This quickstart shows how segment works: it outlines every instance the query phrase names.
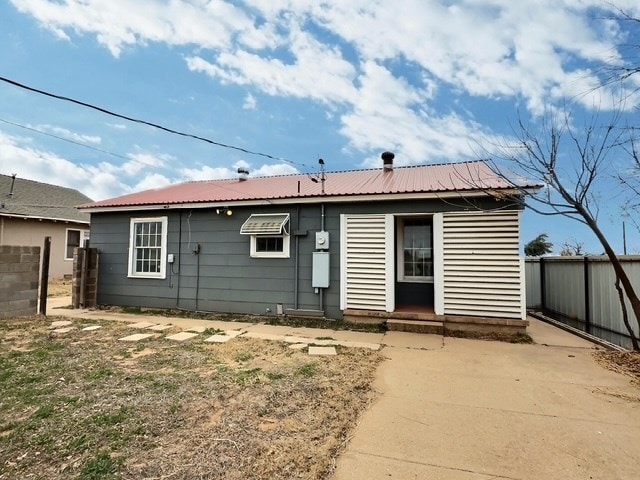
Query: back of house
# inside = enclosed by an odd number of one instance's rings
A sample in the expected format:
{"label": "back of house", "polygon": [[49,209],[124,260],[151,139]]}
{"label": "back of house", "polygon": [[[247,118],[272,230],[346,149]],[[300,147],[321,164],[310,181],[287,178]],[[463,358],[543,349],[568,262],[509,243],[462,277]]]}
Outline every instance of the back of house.
{"label": "back of house", "polygon": [[402,312],[436,318],[492,318],[506,322],[525,319],[523,261],[519,252],[520,217],[523,207],[522,189],[537,186],[513,183],[494,173],[484,161],[395,168],[387,155],[383,168],[378,169],[252,178],[242,171],[237,179],[189,182],[84,205],[83,209],[91,214],[91,243],[100,253],[98,304],[184,309],[193,311],[262,314],[308,315],[335,319],[350,317],[388,318]]}

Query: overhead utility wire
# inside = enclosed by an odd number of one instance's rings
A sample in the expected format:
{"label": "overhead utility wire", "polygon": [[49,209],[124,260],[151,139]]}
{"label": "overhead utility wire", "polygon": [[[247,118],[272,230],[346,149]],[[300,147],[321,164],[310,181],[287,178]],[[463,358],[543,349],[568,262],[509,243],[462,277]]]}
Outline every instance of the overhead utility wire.
{"label": "overhead utility wire", "polygon": [[179,131],[154,123],[120,114],[95,105],[64,96],[55,94],[26,85],[4,77],[0,76],[0,80],[4,82],[20,88],[46,96],[73,103],[79,105],[119,118],[133,122],[153,127],[173,134],[198,140],[224,148],[231,149],[252,155],[260,156],[275,160],[282,161],[289,164],[302,166],[308,168],[307,165],[279,157],[264,153],[253,151],[240,147],[219,142],[197,135]]}
{"label": "overhead utility wire", "polygon": [[93,150],[126,160],[130,160],[130,158],[122,155],[79,142],[66,138],[47,132],[24,125],[0,118],[0,122],[8,124],[31,131],[44,135],[45,135],[64,141]]}

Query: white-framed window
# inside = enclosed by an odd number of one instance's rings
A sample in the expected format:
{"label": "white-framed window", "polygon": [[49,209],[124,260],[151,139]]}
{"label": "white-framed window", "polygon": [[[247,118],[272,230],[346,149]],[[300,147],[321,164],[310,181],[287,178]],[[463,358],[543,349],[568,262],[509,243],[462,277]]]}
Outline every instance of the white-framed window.
{"label": "white-framed window", "polygon": [[267,258],[290,258],[290,236],[283,234],[281,235],[252,235],[250,241],[251,247],[250,256],[256,258],[264,257]]}
{"label": "white-framed window", "polygon": [[287,230],[287,226],[289,219],[289,214],[283,213],[281,214],[253,214],[245,221],[241,228],[240,233],[244,235],[250,235],[250,256],[256,258],[290,258],[290,236]]}
{"label": "white-framed window", "polygon": [[73,260],[74,248],[81,247],[85,246],[89,239],[89,230],[73,229],[66,229],[65,259],[66,260]]}
{"label": "white-framed window", "polygon": [[413,282],[432,282],[434,277],[433,270],[433,239],[432,228],[433,224],[432,219],[423,217],[415,218],[399,218],[397,233],[398,259],[398,281]]}
{"label": "white-framed window", "polygon": [[164,279],[166,275],[167,223],[167,216],[161,217],[137,218],[131,218],[130,227],[130,238],[129,255],[128,276],[139,278],[155,278]]}

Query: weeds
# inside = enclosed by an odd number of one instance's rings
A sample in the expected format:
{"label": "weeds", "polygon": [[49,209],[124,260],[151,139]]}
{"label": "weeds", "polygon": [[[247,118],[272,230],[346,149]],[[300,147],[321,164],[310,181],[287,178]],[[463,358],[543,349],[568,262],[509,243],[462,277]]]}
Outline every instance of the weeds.
{"label": "weeds", "polygon": [[41,320],[10,320],[0,323],[0,478],[82,479],[157,478],[228,478],[231,471],[236,478],[277,479],[305,477],[311,479],[326,478],[338,452],[361,411],[371,399],[374,369],[382,356],[377,352],[343,349],[339,356],[310,362],[304,352],[289,350],[286,344],[239,338],[219,346],[196,341],[178,346],[158,338],[127,347],[116,340],[130,332],[124,324],[103,322],[103,329],[84,333],[77,328],[68,334],[53,338]]}

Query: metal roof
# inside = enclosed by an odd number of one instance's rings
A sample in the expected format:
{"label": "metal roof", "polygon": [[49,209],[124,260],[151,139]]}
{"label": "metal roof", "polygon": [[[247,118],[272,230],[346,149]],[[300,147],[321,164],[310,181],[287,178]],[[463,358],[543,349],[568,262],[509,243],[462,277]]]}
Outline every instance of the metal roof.
{"label": "metal roof", "polygon": [[[84,223],[89,224],[90,217],[88,213],[78,210],[77,206],[93,200],[74,189],[39,182],[16,177],[14,182],[12,176],[0,174],[0,216],[9,216],[21,218],[31,218]],[[13,193],[11,190],[13,181]]]}
{"label": "metal roof", "polygon": [[364,196],[415,193],[419,194],[447,192],[475,191],[481,193],[487,190],[503,190],[526,187],[537,188],[535,184],[514,184],[497,175],[484,161],[417,166],[397,167],[392,170],[375,169],[333,172],[326,172],[323,195],[321,183],[316,176],[305,174],[250,178],[246,180],[235,179],[188,182],[157,189],[150,190],[92,203],[81,207],[89,209],[112,209],[163,205],[167,206],[183,204],[264,201],[280,199],[315,199],[319,202],[328,197],[345,196]]}

